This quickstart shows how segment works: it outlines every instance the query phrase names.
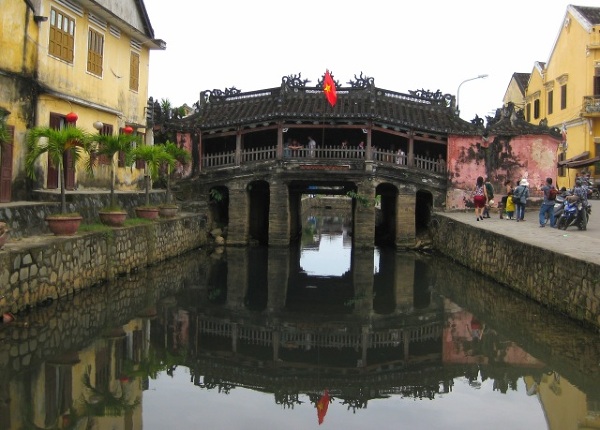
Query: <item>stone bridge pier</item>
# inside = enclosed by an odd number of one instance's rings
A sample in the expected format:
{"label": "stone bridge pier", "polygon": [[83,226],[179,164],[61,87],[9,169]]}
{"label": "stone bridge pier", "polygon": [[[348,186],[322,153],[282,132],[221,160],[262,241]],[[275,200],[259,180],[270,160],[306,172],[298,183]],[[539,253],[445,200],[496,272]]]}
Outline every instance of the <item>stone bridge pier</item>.
{"label": "stone bridge pier", "polygon": [[[193,192],[208,200],[213,213],[212,220],[221,226],[227,226],[227,245],[232,246],[244,246],[255,243],[278,247],[286,247],[301,237],[304,222],[302,211],[306,206],[305,198],[311,194],[328,196],[351,197],[346,199],[352,220],[352,230],[353,248],[372,248],[376,245],[392,245],[400,248],[414,246],[418,229],[426,227],[434,207],[442,205],[445,200],[445,182],[433,177],[404,175],[400,176],[394,171],[389,174],[383,169],[378,169],[377,173],[352,171],[333,174],[288,171],[275,169],[269,172],[244,172],[232,175],[218,177],[216,181],[206,181]],[[219,201],[212,201],[215,189],[224,197]]]}

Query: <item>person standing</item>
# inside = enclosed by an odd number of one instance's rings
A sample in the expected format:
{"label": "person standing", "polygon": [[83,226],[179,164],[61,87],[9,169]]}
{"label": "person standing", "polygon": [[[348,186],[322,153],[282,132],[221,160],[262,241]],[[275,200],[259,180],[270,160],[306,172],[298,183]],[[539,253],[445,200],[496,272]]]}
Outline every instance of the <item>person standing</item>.
{"label": "person standing", "polygon": [[483,217],[486,218],[490,218],[489,211],[490,207],[494,204],[493,197],[494,199],[494,192],[493,187],[489,179],[489,178],[485,181],[486,197],[486,204],[483,211]]}
{"label": "person standing", "polygon": [[310,136],[309,135],[308,140],[309,156],[314,158],[315,156],[316,141]]}
{"label": "person standing", "polygon": [[539,217],[540,227],[545,227],[546,221],[546,216],[547,214],[550,220],[550,225],[553,229],[555,227],[554,206],[554,201],[551,197],[550,191],[554,188],[552,184],[552,178],[547,177],[545,184],[540,188],[543,192],[543,201],[541,205],[539,213]]}
{"label": "person standing", "polygon": [[527,179],[523,178],[513,192],[513,201],[515,205],[516,209],[516,222],[525,221],[524,218],[527,199],[529,196],[529,184]]}
{"label": "person standing", "polygon": [[[501,202],[500,219],[504,219],[503,212],[504,210],[504,213],[508,212],[507,207],[508,195],[511,194],[512,196],[513,188],[511,184],[511,181],[507,180],[504,184],[505,192],[506,195],[502,197]],[[514,210],[514,204],[513,206],[513,212]]]}
{"label": "person standing", "polygon": [[475,187],[473,191],[473,201],[475,209],[476,221],[483,220],[483,211],[487,199],[486,196],[486,189],[485,189],[483,177],[479,176],[477,179]]}

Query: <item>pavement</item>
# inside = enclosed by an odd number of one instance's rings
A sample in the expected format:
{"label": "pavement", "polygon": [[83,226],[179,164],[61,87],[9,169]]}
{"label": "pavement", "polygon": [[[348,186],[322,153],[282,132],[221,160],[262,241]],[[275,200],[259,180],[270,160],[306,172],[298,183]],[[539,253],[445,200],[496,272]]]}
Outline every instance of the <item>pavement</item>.
{"label": "pavement", "polygon": [[525,222],[517,222],[513,220],[500,219],[498,211],[490,211],[491,218],[487,218],[481,221],[477,221],[473,210],[466,212],[442,212],[438,214],[466,224],[510,237],[518,241],[554,251],[568,256],[600,265],[600,200],[590,200],[592,211],[588,221],[587,230],[581,231],[576,227],[569,227],[566,231],[553,228],[548,225],[543,228],[539,228],[539,207],[526,208],[525,217]]}

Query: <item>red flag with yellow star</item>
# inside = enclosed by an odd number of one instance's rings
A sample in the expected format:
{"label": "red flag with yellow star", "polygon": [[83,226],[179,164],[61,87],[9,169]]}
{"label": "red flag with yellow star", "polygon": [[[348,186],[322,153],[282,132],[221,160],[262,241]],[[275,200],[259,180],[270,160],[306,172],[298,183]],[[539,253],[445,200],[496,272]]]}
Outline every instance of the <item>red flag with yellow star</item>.
{"label": "red flag with yellow star", "polygon": [[326,415],[330,399],[330,397],[328,393],[328,390],[325,390],[324,393],[317,403],[316,405],[317,409],[318,419],[319,426],[323,423],[325,415]]}
{"label": "red flag with yellow star", "polygon": [[324,79],[323,90],[327,100],[333,107],[336,103],[337,99],[336,86],[334,81],[329,71],[327,69]]}

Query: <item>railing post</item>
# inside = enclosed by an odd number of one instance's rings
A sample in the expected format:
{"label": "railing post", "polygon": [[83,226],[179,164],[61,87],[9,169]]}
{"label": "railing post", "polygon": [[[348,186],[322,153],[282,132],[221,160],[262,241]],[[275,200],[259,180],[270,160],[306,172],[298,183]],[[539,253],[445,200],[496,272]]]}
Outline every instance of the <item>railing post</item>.
{"label": "railing post", "polygon": [[414,135],[411,131],[409,138],[408,151],[408,166],[413,167],[414,165]]}
{"label": "railing post", "polygon": [[236,139],[235,160],[235,165],[238,166],[241,164],[241,158],[242,142],[242,138],[241,131],[238,130],[236,134]]}

